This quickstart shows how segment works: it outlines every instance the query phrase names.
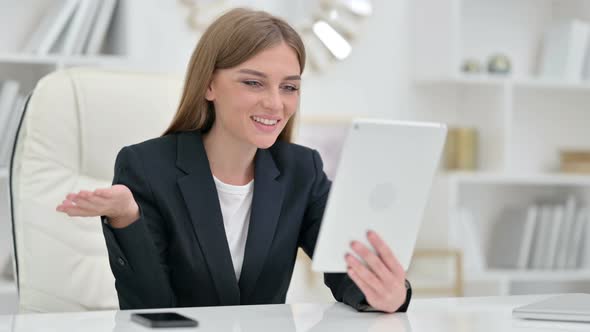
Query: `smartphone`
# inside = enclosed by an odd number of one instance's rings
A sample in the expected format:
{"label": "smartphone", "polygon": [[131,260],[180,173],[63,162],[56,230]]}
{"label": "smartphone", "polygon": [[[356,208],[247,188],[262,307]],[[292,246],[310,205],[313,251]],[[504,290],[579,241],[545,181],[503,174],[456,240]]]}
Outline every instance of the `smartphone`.
{"label": "smartphone", "polygon": [[198,321],[192,319],[179,314],[174,312],[161,312],[159,313],[133,313],[131,316],[131,320],[145,326],[153,328],[183,327],[198,327]]}

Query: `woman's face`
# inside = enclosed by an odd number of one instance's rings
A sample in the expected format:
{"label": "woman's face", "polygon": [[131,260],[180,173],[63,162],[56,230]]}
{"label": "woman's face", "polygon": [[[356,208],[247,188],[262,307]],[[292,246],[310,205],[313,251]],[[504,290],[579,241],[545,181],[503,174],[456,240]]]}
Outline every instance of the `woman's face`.
{"label": "woman's face", "polygon": [[216,116],[212,131],[223,131],[225,135],[230,135],[238,140],[264,149],[272,146],[290,118],[298,108],[300,92],[300,66],[295,51],[285,42],[262,51],[234,68],[216,70],[206,94],[206,99],[214,103]]}

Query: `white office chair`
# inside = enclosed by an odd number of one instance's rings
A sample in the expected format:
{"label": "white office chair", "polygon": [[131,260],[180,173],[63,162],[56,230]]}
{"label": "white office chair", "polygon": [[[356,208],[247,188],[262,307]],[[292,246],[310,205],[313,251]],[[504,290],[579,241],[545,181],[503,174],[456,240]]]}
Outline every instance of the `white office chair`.
{"label": "white office chair", "polygon": [[55,208],[69,192],[109,186],[112,180],[114,162],[117,152],[124,146],[161,135],[173,117],[179,100],[182,81],[176,77],[77,68],[55,72],[39,81],[27,104],[18,136],[11,166],[11,198],[13,213],[13,229],[20,312],[49,312],[112,309],[118,307],[114,281],[108,262],[107,253],[99,218],[71,218],[64,214],[56,212]]}
{"label": "white office chair", "polygon": [[[11,190],[13,214],[13,229],[20,312],[50,312],[110,309],[117,308],[117,299],[99,218],[72,218],[54,210],[67,193],[111,185],[116,154],[122,147],[161,135],[171,120],[176,110],[182,87],[182,80],[177,77],[81,68],[74,68],[53,73],[39,81],[27,104],[17,139],[11,169]],[[298,260],[289,294],[296,301],[333,301],[319,274],[310,274],[306,260]]]}

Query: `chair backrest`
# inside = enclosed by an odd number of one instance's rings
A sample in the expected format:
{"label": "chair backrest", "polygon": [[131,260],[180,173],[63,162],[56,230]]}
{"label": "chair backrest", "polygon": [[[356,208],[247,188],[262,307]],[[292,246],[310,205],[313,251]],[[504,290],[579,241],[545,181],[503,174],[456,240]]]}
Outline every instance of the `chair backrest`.
{"label": "chair backrest", "polygon": [[72,218],[54,210],[69,192],[109,186],[112,182],[114,161],[117,153],[122,147],[161,135],[170,122],[177,108],[183,81],[179,77],[83,68],[73,68],[54,72],[39,81],[28,102],[21,123],[11,163],[10,184],[17,279],[19,288],[19,307],[21,312],[50,312],[112,309],[118,307],[113,275],[110,270],[99,218]]}

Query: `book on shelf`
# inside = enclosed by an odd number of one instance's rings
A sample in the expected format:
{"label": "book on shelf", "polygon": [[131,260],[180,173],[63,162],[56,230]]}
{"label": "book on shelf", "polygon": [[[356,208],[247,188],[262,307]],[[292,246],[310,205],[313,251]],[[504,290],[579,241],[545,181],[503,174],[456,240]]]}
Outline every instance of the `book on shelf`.
{"label": "book on shelf", "polygon": [[85,48],[85,53],[92,55],[100,53],[102,48],[111,22],[114,15],[114,12],[117,4],[117,0],[103,0],[101,4],[96,16],[96,21],[93,28],[91,33],[87,44]]}
{"label": "book on shelf", "polygon": [[523,253],[529,250],[524,247],[531,245],[525,244],[524,238],[531,237],[530,233],[532,225],[529,221],[534,214],[534,207],[530,214],[529,209],[519,206],[512,206],[503,208],[493,224],[491,231],[490,244],[488,250],[488,268],[513,269],[526,267],[526,258],[522,257]]}
{"label": "book on shelf", "polygon": [[[568,247],[569,254],[567,259],[566,266],[567,269],[573,269],[581,267],[580,260],[581,253],[584,242],[590,241],[590,238],[585,237],[586,231],[590,226],[588,224],[590,220],[588,217],[588,209],[585,207],[581,207],[577,212],[574,220],[573,229],[570,239],[570,244]],[[590,266],[586,266],[586,268],[590,268]]]}
{"label": "book on shelf", "polygon": [[533,243],[535,230],[537,226],[537,222],[538,218],[539,210],[538,206],[532,205],[527,208],[526,220],[525,225],[523,231],[522,242],[519,253],[518,257],[517,266],[518,269],[526,269],[529,262],[529,258],[531,254]]}
{"label": "book on shelf", "polygon": [[0,144],[0,164],[9,165],[13,149],[14,143],[16,139],[17,132],[21,117],[23,113],[25,104],[26,96],[18,95],[16,100],[11,110],[10,111],[10,115],[7,123],[7,127],[6,131],[2,135],[2,144]]}
{"label": "book on shelf", "polygon": [[579,256],[577,262],[577,267],[583,269],[590,269],[590,223],[589,212],[587,208],[583,217],[583,224],[584,226],[581,231],[582,235],[580,236],[581,240],[579,251]]}
{"label": "book on shelf", "polygon": [[[519,206],[507,206],[502,209],[490,226],[490,234],[487,249],[487,268],[495,269],[532,270],[569,270],[582,268],[590,269],[590,243],[590,219],[589,208],[582,204],[574,194],[561,198],[547,197],[535,200],[534,204]],[[464,236],[472,236],[465,232]]]}
{"label": "book on shelf", "polygon": [[1,83],[0,88],[0,158],[0,166],[7,166],[9,159],[4,157],[5,153],[4,151],[10,148],[10,139],[9,134],[12,130],[12,123],[14,115],[13,113],[17,103],[19,90],[20,86],[19,82],[9,80]]}
{"label": "book on shelf", "polygon": [[565,204],[562,227],[558,230],[559,234],[559,238],[557,244],[555,260],[554,259],[553,267],[557,269],[567,269],[567,263],[568,255],[573,254],[570,250],[569,244],[572,237],[572,233],[574,229],[575,217],[577,205],[577,199],[572,195],[567,197]]}
{"label": "book on shelf", "polygon": [[23,48],[24,52],[42,55],[48,54],[53,49],[61,34],[63,34],[68,24],[78,5],[79,0],[56,0],[51,3],[51,6],[43,16],[40,23],[31,35]]}
{"label": "book on shelf", "polygon": [[31,35],[23,48],[23,51],[42,55],[52,53],[68,55],[97,54],[101,51],[103,45],[117,6],[117,0],[54,0],[44,14],[39,25]]}
{"label": "book on shelf", "polygon": [[583,77],[590,35],[590,25],[586,22],[579,20],[569,20],[554,23],[546,33],[544,38],[540,66],[540,78],[558,79],[569,81],[580,81]]}
{"label": "book on shelf", "polygon": [[559,204],[551,206],[551,214],[550,226],[548,227],[549,231],[546,244],[547,247],[543,265],[544,269],[552,269],[556,267],[554,263],[555,263],[557,255],[557,249],[559,241],[560,235],[560,230],[563,226],[564,206]]}
{"label": "book on shelf", "polygon": [[548,255],[547,244],[550,237],[552,216],[552,209],[550,205],[546,204],[541,204],[539,208],[540,209],[539,218],[537,221],[538,226],[534,235],[534,243],[532,252],[531,263],[529,267],[533,269],[541,269],[545,267],[545,259]]}
{"label": "book on shelf", "polygon": [[80,0],[79,5],[68,27],[65,37],[61,53],[65,55],[74,55],[81,54],[88,40],[89,34],[94,23],[98,7],[100,3],[99,1],[91,0]]}

